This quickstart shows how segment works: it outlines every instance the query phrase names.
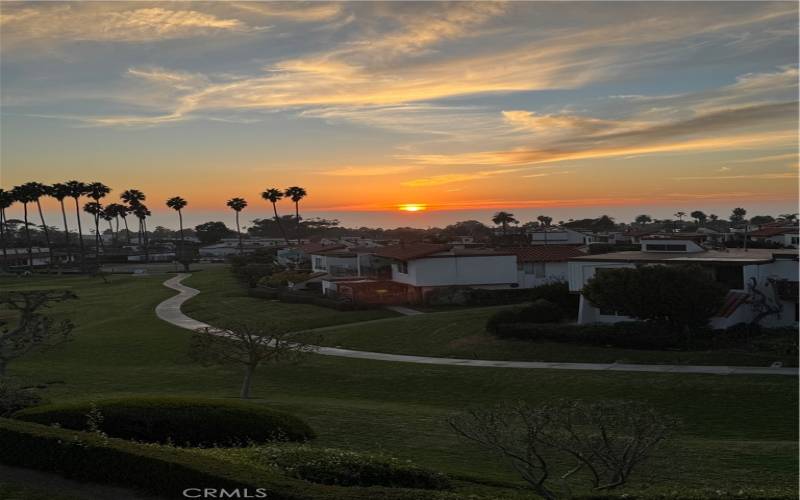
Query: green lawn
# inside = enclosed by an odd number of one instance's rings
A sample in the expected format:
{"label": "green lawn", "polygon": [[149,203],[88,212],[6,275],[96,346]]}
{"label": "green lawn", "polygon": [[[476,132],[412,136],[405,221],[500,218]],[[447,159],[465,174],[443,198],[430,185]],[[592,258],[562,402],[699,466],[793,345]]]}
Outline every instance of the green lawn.
{"label": "green lawn", "polygon": [[[472,404],[488,404],[505,399],[545,400],[562,397],[592,399],[623,398],[644,401],[683,420],[683,426],[622,492],[651,496],[657,493],[725,498],[741,489],[759,496],[797,497],[797,380],[791,377],[581,372],[431,366],[313,356],[303,364],[266,367],[258,373],[254,386],[255,402],[299,414],[319,432],[319,445],[388,454],[454,475],[520,484],[515,475],[492,457],[454,436],[443,418]],[[78,325],[73,341],[46,352],[35,353],[9,365],[12,374],[32,382],[50,384],[43,394],[54,401],[89,399],[138,394],[185,395],[228,398],[236,396],[241,373],[234,367],[200,367],[186,357],[189,333],[158,320],[152,312],[157,303],[175,293],[160,285],[165,276],[113,276],[111,284],[81,276],[4,280],[0,289],[27,287],[62,287],[75,289],[81,300],[55,308],[60,315],[69,312]],[[225,275],[203,270],[188,282],[204,292],[188,304],[190,313],[209,322],[229,312],[250,314],[249,306],[270,318],[261,308],[271,310],[279,321],[324,324],[335,312],[308,306],[303,318],[277,314],[282,306],[233,294],[224,285]],[[489,498],[503,498],[510,491],[460,482],[464,492],[488,492]],[[230,307],[215,307],[224,300]]]}
{"label": "green lawn", "polygon": [[214,325],[230,314],[246,313],[248,318],[280,324],[291,330],[301,330],[398,316],[398,314],[384,309],[377,309],[353,311],[343,311],[307,304],[286,303],[275,300],[268,300],[248,296],[245,289],[233,276],[228,268],[214,268],[192,274],[184,283],[195,288],[201,289],[205,292],[186,304],[184,312],[194,318]]}
{"label": "green lawn", "polygon": [[302,334],[301,338],[328,346],[389,353],[477,359],[525,361],[650,363],[679,364],[768,366],[778,359],[788,366],[797,366],[797,357],[786,354],[759,353],[731,350],[699,351],[656,351],[616,348],[541,341],[520,341],[500,339],[485,333],[485,320],[501,307],[491,307],[441,312],[434,312],[416,316],[393,318],[377,323],[344,325],[340,327]]}

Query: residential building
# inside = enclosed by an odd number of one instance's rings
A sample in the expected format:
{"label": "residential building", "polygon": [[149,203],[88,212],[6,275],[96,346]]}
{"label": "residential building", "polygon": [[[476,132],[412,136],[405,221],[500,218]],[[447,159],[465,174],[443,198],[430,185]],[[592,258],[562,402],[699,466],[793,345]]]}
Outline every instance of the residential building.
{"label": "residential building", "polygon": [[760,242],[771,243],[789,248],[797,248],[800,244],[800,231],[797,226],[792,226],[788,227],[763,227],[749,234],[748,236],[750,240]]}
{"label": "residential building", "polygon": [[[710,324],[717,328],[725,328],[738,323],[752,321],[760,307],[772,307],[777,313],[764,318],[761,323],[766,326],[796,325],[798,321],[798,251],[792,250],[751,249],[708,250],[692,239],[651,239],[642,239],[640,250],[576,257],[569,261],[569,285],[571,291],[580,293],[584,285],[599,272],[605,269],[632,268],[645,265],[696,264],[708,269],[715,280],[725,285],[729,291],[723,308]],[[618,315],[613,311],[598,310],[581,294],[578,322],[583,323],[624,321],[632,318]]]}
{"label": "residential building", "polygon": [[564,227],[560,227],[537,228],[527,231],[531,245],[586,245],[595,241],[594,236],[588,232],[584,232]]}
{"label": "residential building", "polygon": [[535,246],[505,249],[516,255],[518,276],[517,282],[521,288],[530,288],[558,281],[568,281],[568,261],[572,258],[585,256],[586,252],[577,246],[559,245],[538,245]]}

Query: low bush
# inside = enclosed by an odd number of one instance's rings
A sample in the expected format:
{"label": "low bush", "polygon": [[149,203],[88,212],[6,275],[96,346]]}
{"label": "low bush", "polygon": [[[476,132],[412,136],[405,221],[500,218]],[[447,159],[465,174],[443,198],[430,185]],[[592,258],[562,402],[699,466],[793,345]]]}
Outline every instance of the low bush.
{"label": "low bush", "polygon": [[277,272],[269,276],[265,276],[259,280],[258,285],[272,287],[285,287],[290,282],[296,283],[306,280],[312,274],[307,272],[291,271],[285,271]]}
{"label": "low bush", "polygon": [[[684,343],[684,337],[679,333],[662,324],[645,322],[620,322],[618,323],[601,323],[580,325],[572,324],[545,324],[523,323],[508,323],[495,325],[493,333],[496,337],[533,341],[549,341],[590,345],[612,346],[620,348],[641,349],[666,349],[682,347]],[[699,334],[694,336],[698,341],[703,340],[706,336]]]}
{"label": "low bush", "polygon": [[442,490],[451,488],[450,482],[445,475],[416,466],[393,458],[377,455],[358,453],[337,449],[319,448],[303,445],[282,445],[278,446],[266,446],[255,448],[252,460],[260,464],[276,467],[288,475],[311,482],[329,485],[370,487],[375,486]]}
{"label": "low bush", "polygon": [[146,442],[171,443],[181,446],[209,446],[216,445],[239,446],[254,442],[264,442],[280,440],[305,441],[313,438],[315,434],[307,424],[297,417],[258,406],[249,404],[208,399],[174,398],[129,398],[99,401],[92,403],[72,403],[42,406],[19,411],[12,416],[17,419],[52,425],[57,424],[68,429],[89,430],[89,412],[98,413],[102,421],[96,424],[100,431],[110,436]]}
{"label": "low bush", "polygon": [[[0,463],[10,466],[54,472],[71,479],[128,487],[163,498],[184,499],[183,491],[189,488],[212,488],[220,498],[254,498],[258,491],[271,500],[365,500],[377,498],[389,500],[456,500],[451,494],[417,490],[394,490],[386,488],[344,488],[306,483],[254,466],[221,460],[189,450],[150,444],[140,444],[95,434],[45,426],[33,423],[0,418]],[[223,489],[227,491],[239,490],[239,496],[223,496],[219,493]]]}
{"label": "low bush", "polygon": [[530,300],[533,301],[544,299],[557,305],[566,315],[570,316],[577,317],[579,302],[579,295],[576,293],[571,293],[567,282],[562,281],[558,281],[535,287],[529,290],[530,294]]}
{"label": "low bush", "polygon": [[7,378],[0,377],[0,417],[8,416],[20,410],[41,404],[43,399],[31,389],[22,387],[17,383]]}
{"label": "low bush", "polygon": [[559,306],[566,314],[577,315],[579,298],[577,294],[570,293],[566,282],[558,281],[527,289],[480,289],[458,286],[443,287],[432,290],[425,295],[426,304],[435,306],[446,305],[487,306],[513,304],[531,302],[541,299],[547,300]]}
{"label": "low bush", "polygon": [[548,300],[544,299],[538,299],[528,306],[519,309],[519,319],[521,322],[536,323],[556,323],[561,321],[563,317],[563,312],[559,306]]}
{"label": "low bush", "polygon": [[271,300],[278,300],[288,303],[299,303],[310,304],[342,311],[346,311],[372,309],[379,307],[378,305],[360,304],[321,295],[319,292],[292,291],[288,290],[260,286],[248,290],[249,296]]}

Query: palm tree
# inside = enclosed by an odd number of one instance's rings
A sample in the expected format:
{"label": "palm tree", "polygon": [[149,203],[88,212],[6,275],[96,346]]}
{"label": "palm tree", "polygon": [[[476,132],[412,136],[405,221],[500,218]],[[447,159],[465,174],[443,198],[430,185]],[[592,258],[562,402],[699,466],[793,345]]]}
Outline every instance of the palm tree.
{"label": "palm tree", "polygon": [[28,267],[31,272],[33,269],[33,264],[32,243],[29,230],[28,211],[28,203],[31,203],[35,201],[35,195],[28,184],[19,185],[14,187],[11,192],[15,201],[22,203],[24,211],[24,224],[27,247],[28,259]]}
{"label": "palm tree", "polygon": [[274,212],[274,217],[285,240],[287,245],[290,244],[286,233],[284,229],[277,211],[276,203],[283,198],[284,194],[282,191],[274,188],[268,188],[261,194],[262,198],[268,201],[272,204]]}
{"label": "palm tree", "polygon": [[170,198],[166,202],[166,206],[173,209],[177,211],[179,216],[179,232],[181,244],[183,241],[183,236],[182,215],[181,211],[188,203],[186,200],[178,196]]}
{"label": "palm tree", "polygon": [[2,268],[6,266],[8,261],[6,236],[5,227],[6,220],[5,209],[10,207],[15,202],[13,194],[0,188],[0,239],[2,239],[2,251],[4,260]]}
{"label": "palm tree", "polygon": [[235,211],[236,215],[236,224],[239,243],[239,251],[241,255],[243,252],[242,236],[240,228],[239,218],[239,214],[247,205],[247,201],[242,198],[236,197],[227,201],[226,205]]}
{"label": "palm tree", "polygon": [[111,203],[105,207],[104,214],[110,218],[108,219],[109,223],[111,219],[115,219],[115,228],[112,228],[113,241],[116,243],[118,238],[119,228],[119,220],[120,216],[124,216],[127,211],[127,207],[121,204],[117,203]]}
{"label": "palm tree", "polygon": [[85,195],[87,191],[87,187],[85,183],[76,180],[72,180],[65,183],[68,195],[74,199],[75,205],[79,237],[80,259],[81,270],[84,268],[84,256],[85,252],[83,239],[82,236],[82,228],[79,203],[79,198]]}
{"label": "palm tree", "polygon": [[102,219],[106,221],[112,236],[112,242],[116,243],[116,234],[112,225],[111,221],[115,219],[115,215],[113,211],[109,212],[108,207],[105,207],[101,215]]}
{"label": "palm tree", "polygon": [[71,262],[72,258],[71,248],[69,242],[69,232],[65,208],[64,203],[64,199],[69,196],[69,189],[66,184],[60,183],[56,183],[50,186],[50,191],[49,195],[59,201],[64,225],[65,242],[68,258]]}
{"label": "palm tree", "polygon": [[140,238],[142,239],[145,253],[145,262],[149,262],[149,253],[148,238],[146,222],[146,217],[150,216],[151,214],[150,210],[143,204],[139,202],[133,208],[132,212],[139,220],[139,230]]}
{"label": "palm tree", "polygon": [[[120,196],[121,200],[128,204],[129,209],[128,209],[125,214],[134,212],[137,206],[141,205],[146,198],[145,194],[141,191],[135,189],[131,189],[123,192]],[[140,220],[140,225],[138,235],[138,240],[139,244],[142,244],[141,219]],[[126,225],[126,232],[127,230],[127,224],[125,219],[125,215],[122,215],[124,221]],[[130,242],[129,233],[128,235],[128,242]]]}
{"label": "palm tree", "polygon": [[744,221],[744,218],[747,213],[746,209],[739,207],[732,210],[732,214],[729,220],[733,223],[738,223]]}
{"label": "palm tree", "polygon": [[696,223],[701,225],[705,223],[708,217],[705,213],[699,210],[697,210],[690,213],[690,216],[695,219]]}
{"label": "palm tree", "polygon": [[500,211],[495,214],[492,219],[492,222],[498,225],[502,225],[502,232],[505,237],[507,232],[507,228],[508,224],[513,223],[518,223],[517,219],[515,219],[513,214],[508,212]]}
{"label": "palm tree", "polygon": [[100,232],[99,227],[99,222],[100,218],[104,216],[103,206],[97,202],[89,202],[84,205],[83,210],[87,213],[92,214],[94,219],[95,225],[96,240],[95,251],[95,261],[99,263],[99,252],[100,248],[99,239]]}
{"label": "palm tree", "polygon": [[714,221],[718,220],[719,218],[719,216],[715,214],[709,214],[708,216],[709,220]]}
{"label": "palm tree", "polygon": [[779,215],[779,219],[781,219],[787,222],[792,222],[796,220],[797,220],[799,214],[797,213],[786,213],[788,214],[783,214]]}
{"label": "palm tree", "polygon": [[304,188],[296,186],[291,187],[287,188],[284,194],[292,200],[295,204],[295,208],[296,216],[295,220],[296,226],[296,236],[299,244],[300,219],[299,210],[299,202],[308,194]]}
{"label": "palm tree", "polygon": [[168,199],[166,202],[167,207],[171,208],[177,211],[179,216],[179,228],[180,242],[178,250],[175,255],[179,257],[178,260],[183,263],[185,270],[189,271],[189,264],[183,251],[184,245],[183,229],[182,220],[182,214],[181,210],[189,203],[186,200],[178,196]]}
{"label": "palm tree", "polygon": [[635,223],[636,223],[643,226],[644,225],[649,223],[652,222],[652,218],[648,215],[644,214],[640,215],[638,215],[635,219]]}
{"label": "palm tree", "polygon": [[41,222],[41,226],[45,237],[46,244],[48,248],[49,261],[49,265],[52,266],[54,262],[54,258],[48,229],[44,218],[40,200],[42,196],[48,196],[51,191],[49,186],[36,182],[28,182],[23,185],[28,191],[33,202],[36,203]]}
{"label": "palm tree", "polygon": [[548,228],[552,222],[552,218],[548,216],[541,215],[537,217],[537,219],[543,227],[544,237],[544,244],[547,245],[548,243],[547,239],[548,235]]}
{"label": "palm tree", "polygon": [[[94,202],[99,204],[99,200],[105,197],[111,190],[109,187],[99,182],[92,182],[87,187],[87,196],[95,201]],[[99,230],[95,236],[95,247],[104,245]],[[99,220],[102,214],[102,210],[94,215],[95,219],[95,226],[99,227]]]}
{"label": "palm tree", "polygon": [[682,211],[679,211],[674,214],[675,218],[676,216],[682,223],[682,218],[687,215],[686,213]]}

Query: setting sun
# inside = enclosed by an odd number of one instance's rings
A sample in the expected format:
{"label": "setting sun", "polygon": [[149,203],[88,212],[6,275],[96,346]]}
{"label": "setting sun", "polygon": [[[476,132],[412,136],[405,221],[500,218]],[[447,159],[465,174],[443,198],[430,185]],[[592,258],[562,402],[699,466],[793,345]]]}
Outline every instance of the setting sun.
{"label": "setting sun", "polygon": [[427,205],[423,204],[413,203],[408,204],[402,204],[397,207],[401,211],[412,212],[416,212],[423,211],[427,209]]}

